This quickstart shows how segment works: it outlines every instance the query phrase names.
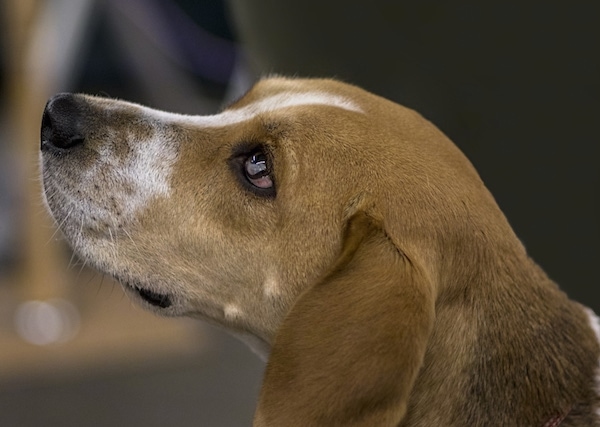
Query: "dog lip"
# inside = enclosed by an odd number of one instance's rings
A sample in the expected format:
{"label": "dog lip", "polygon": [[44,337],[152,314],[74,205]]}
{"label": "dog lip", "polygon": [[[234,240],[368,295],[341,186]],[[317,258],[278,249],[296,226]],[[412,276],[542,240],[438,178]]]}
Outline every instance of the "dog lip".
{"label": "dog lip", "polygon": [[161,308],[169,308],[173,303],[170,295],[166,294],[159,293],[137,285],[127,283],[126,285],[132,290],[136,292],[144,301],[153,306]]}

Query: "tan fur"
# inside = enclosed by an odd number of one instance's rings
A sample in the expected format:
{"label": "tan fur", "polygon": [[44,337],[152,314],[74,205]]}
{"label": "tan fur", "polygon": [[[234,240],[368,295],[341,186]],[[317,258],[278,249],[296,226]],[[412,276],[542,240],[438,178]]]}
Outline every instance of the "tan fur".
{"label": "tan fur", "polygon": [[[121,280],[171,297],[173,305],[156,311],[162,314],[194,316],[225,326],[237,334],[249,336],[271,352],[254,424],[258,427],[282,426],[541,426],[555,414],[569,414],[561,426],[598,426],[599,398],[595,390],[600,348],[583,307],[568,299],[531,260],[470,163],[442,133],[415,112],[364,91],[334,80],[265,79],[226,111],[237,111],[276,94],[314,91],[345,98],[361,111],[324,105],[303,105],[263,112],[248,120],[225,126],[200,126],[184,117],[156,115],[134,104],[77,95],[79,128],[86,143],[60,156],[47,150],[42,153],[43,173],[49,208],[74,248],[88,261]],[[169,180],[170,192],[153,195],[135,214],[124,215],[121,201],[142,191],[118,178],[120,167],[149,140],[157,141],[176,152]],[[275,198],[260,197],[241,186],[227,162],[240,144],[263,144],[271,154],[277,193]],[[97,212],[96,201],[102,201],[101,215],[93,218],[89,211]],[[93,180],[86,180],[85,173],[94,167]]]}

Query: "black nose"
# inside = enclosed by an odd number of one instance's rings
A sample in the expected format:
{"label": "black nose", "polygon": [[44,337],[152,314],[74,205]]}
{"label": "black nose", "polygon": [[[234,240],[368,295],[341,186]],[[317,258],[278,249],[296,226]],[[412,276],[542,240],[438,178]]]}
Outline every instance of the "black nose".
{"label": "black nose", "polygon": [[85,138],[81,131],[82,123],[81,101],[78,100],[76,95],[68,93],[63,93],[53,96],[47,103],[43,114],[41,128],[41,149],[56,149],[67,150],[84,143]]}

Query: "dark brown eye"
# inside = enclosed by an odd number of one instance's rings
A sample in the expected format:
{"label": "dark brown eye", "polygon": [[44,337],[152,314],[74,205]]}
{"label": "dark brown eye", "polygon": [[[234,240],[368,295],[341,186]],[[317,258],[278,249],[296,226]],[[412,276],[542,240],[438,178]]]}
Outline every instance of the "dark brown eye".
{"label": "dark brown eye", "polygon": [[266,146],[253,142],[243,142],[237,146],[233,147],[231,156],[228,163],[237,180],[243,189],[259,197],[270,199],[276,197],[276,184],[272,152]]}
{"label": "dark brown eye", "polygon": [[246,160],[244,164],[244,170],[248,181],[257,188],[264,189],[268,189],[273,188],[273,181],[271,177],[271,169],[266,155],[264,152],[259,150],[251,154]]}

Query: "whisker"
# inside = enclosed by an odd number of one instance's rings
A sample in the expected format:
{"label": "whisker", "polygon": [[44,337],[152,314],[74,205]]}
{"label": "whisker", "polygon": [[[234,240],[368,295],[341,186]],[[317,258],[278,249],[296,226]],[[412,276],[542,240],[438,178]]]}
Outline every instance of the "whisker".
{"label": "whisker", "polygon": [[118,282],[120,286],[123,286],[120,280],[118,279],[116,279],[111,282],[111,289],[110,296],[112,296],[114,292],[116,283]]}
{"label": "whisker", "polygon": [[83,260],[83,262],[81,266],[77,275],[77,280],[79,280],[80,275],[81,277],[82,272],[86,266],[87,264],[87,260]]}
{"label": "whisker", "polygon": [[96,298],[99,295],[102,288],[102,286],[105,274],[103,273],[101,276],[101,278],[97,285],[96,294]]}
{"label": "whisker", "polygon": [[112,243],[115,252],[115,256],[118,260],[119,256],[119,249],[117,240],[115,235],[113,235],[112,230],[109,228],[108,230],[111,243]]}
{"label": "whisker", "polygon": [[67,214],[63,220],[58,225],[54,219],[56,229],[46,243],[46,245],[50,244],[62,227],[64,225],[71,215],[74,209],[73,207]]}
{"label": "whisker", "polygon": [[[74,250],[73,249],[71,255],[67,268],[67,270],[74,268],[77,263],[77,260],[74,265],[73,263],[74,259],[76,260],[76,254]],[[80,271],[81,273],[81,270]]]}
{"label": "whisker", "polygon": [[97,278],[98,276],[96,271],[92,271],[92,272],[91,276],[83,286],[87,287],[88,286],[89,286],[91,282]]}
{"label": "whisker", "polygon": [[59,189],[53,189],[55,190],[51,193],[46,192],[45,195],[46,199],[49,200],[53,199],[58,193],[59,191]]}
{"label": "whisker", "polygon": [[122,230],[129,239],[137,252],[139,256],[143,258],[142,255],[143,255],[142,252],[130,234],[127,230],[123,228]]}

